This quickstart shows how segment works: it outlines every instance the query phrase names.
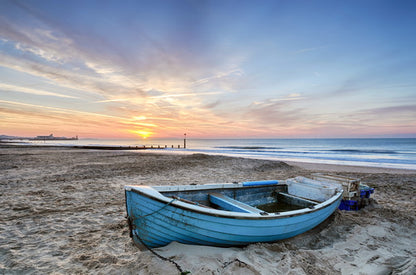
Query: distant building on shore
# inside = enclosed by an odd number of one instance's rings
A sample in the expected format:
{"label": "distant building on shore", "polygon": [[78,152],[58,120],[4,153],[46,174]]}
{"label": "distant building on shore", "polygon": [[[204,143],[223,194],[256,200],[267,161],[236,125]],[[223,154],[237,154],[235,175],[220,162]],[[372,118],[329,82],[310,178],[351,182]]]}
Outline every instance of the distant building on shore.
{"label": "distant building on shore", "polygon": [[35,140],[78,140],[78,135],[75,137],[68,138],[66,137],[54,137],[53,134],[51,134],[47,136],[38,136],[32,139]]}

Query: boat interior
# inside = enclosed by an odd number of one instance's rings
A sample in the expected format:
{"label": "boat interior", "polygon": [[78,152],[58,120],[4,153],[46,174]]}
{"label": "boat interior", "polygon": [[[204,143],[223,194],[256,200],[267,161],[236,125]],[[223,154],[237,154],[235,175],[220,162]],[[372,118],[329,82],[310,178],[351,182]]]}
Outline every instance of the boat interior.
{"label": "boat interior", "polygon": [[262,214],[277,213],[301,209],[306,207],[312,208],[321,202],[319,201],[290,194],[288,184],[277,184],[279,185],[259,186],[245,186],[237,188],[216,188],[173,191],[160,191],[162,195],[188,203],[210,208],[237,212]]}

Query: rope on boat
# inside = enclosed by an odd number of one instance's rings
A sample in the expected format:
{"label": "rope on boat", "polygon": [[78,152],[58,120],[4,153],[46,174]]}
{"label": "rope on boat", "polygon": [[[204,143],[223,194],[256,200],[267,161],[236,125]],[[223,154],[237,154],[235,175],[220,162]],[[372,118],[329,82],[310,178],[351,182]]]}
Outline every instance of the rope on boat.
{"label": "rope on boat", "polygon": [[175,198],[173,199],[168,203],[159,209],[153,212],[142,216],[137,216],[140,218],[142,218],[150,216],[156,213],[157,213],[162,210],[168,206],[176,200],[178,199]]}
{"label": "rope on boat", "polygon": [[156,252],[148,246],[145,243],[140,237],[139,235],[134,232],[135,233],[133,233],[145,248],[147,249],[156,256],[161,259],[165,261],[167,261],[175,265],[178,270],[179,271],[181,275],[189,274],[191,272],[189,271],[185,271],[182,269],[180,265],[171,259],[164,257]]}
{"label": "rope on boat", "polygon": [[[137,238],[143,246],[153,254],[159,258],[165,261],[167,261],[175,265],[181,275],[189,274],[191,272],[187,271],[184,271],[179,264],[174,261],[171,259],[164,257],[156,252],[148,246],[145,243],[137,233],[133,230],[130,231],[130,232],[137,237]],[[174,198],[168,203],[159,209],[153,212],[146,215],[140,216],[137,218],[144,218],[152,215],[156,213],[157,213],[165,208],[176,200],[178,199]]]}

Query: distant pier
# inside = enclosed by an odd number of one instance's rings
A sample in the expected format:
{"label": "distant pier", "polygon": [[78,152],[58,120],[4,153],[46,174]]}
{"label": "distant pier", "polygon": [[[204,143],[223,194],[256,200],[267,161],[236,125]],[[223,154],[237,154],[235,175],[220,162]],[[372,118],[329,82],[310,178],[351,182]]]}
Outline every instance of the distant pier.
{"label": "distant pier", "polygon": [[75,137],[69,137],[71,138],[65,137],[56,137],[52,135],[54,134],[51,134],[47,136],[38,136],[34,138],[30,138],[29,140],[40,140],[44,141],[57,140],[78,140],[78,135]]}

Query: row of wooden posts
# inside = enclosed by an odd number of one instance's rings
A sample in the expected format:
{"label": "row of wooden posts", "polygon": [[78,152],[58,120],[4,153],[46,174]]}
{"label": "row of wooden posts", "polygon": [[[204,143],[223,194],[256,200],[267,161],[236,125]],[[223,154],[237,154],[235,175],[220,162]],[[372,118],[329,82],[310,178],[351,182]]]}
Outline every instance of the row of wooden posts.
{"label": "row of wooden posts", "polygon": [[[145,147],[145,148],[150,149],[161,149],[169,147],[166,145],[164,147],[159,145],[157,146],[151,145],[150,147],[146,146]],[[181,145],[177,145],[177,148],[181,148]],[[171,148],[175,148],[175,146],[173,145],[171,145]]]}
{"label": "row of wooden posts", "polygon": [[[186,132],[184,135],[183,148],[186,149]],[[162,147],[159,145],[158,144],[157,149],[163,149],[163,147]],[[156,149],[156,146],[155,148],[152,144],[150,148],[151,149]],[[181,146],[179,145],[177,145],[177,148],[181,148]],[[174,145],[171,145],[171,148],[174,148]],[[165,145],[164,148],[167,148],[167,145]],[[145,148],[147,148],[146,145]]]}

